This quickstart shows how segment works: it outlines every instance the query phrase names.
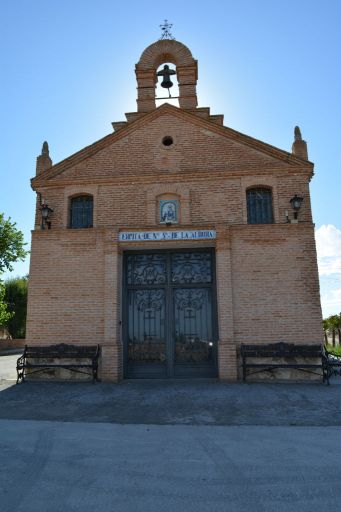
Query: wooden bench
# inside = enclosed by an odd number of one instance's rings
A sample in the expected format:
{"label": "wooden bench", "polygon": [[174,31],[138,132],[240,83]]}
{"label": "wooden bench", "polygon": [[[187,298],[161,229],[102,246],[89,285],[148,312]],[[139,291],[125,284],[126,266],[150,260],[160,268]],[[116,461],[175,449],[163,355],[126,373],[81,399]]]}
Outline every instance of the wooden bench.
{"label": "wooden bench", "polygon": [[[323,377],[323,381],[329,384],[330,370],[323,345],[298,345],[281,342],[273,344],[266,344],[256,345],[242,344],[240,350],[242,360],[243,376],[244,382],[247,376],[264,371],[274,371],[277,369],[296,369],[305,372],[316,374]],[[311,359],[318,360],[315,362],[297,362],[297,358],[306,360]],[[265,361],[255,363],[255,359],[265,359]]]}
{"label": "wooden bench", "polygon": [[67,369],[74,372],[92,375],[93,382],[98,381],[98,361],[100,349],[99,345],[89,346],[77,346],[62,343],[48,346],[25,346],[24,352],[22,356],[18,358],[16,367],[17,371],[17,383],[24,382],[26,376],[52,369],[59,368]]}

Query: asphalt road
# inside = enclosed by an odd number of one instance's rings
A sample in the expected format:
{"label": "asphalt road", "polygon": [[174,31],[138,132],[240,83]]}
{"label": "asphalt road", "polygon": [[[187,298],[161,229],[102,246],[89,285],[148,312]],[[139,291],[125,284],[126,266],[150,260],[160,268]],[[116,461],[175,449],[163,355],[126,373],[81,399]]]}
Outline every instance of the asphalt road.
{"label": "asphalt road", "polygon": [[0,357],[0,508],[1,512],[89,512],[95,509],[101,512],[166,512],[180,509],[185,512],[309,512],[341,512],[341,383],[335,378],[330,386],[311,384],[221,384],[213,380],[185,381],[126,381],[119,385],[109,384],[38,382],[15,386],[13,364],[17,356]]}

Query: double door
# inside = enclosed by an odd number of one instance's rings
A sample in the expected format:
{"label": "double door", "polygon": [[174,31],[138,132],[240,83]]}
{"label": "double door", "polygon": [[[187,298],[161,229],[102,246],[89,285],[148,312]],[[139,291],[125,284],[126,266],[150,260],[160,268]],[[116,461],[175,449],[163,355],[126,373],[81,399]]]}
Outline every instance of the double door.
{"label": "double door", "polygon": [[124,339],[125,376],[129,378],[201,377],[214,377],[217,373],[215,296],[214,255],[213,250],[182,250],[138,253],[134,252],[125,254],[124,265],[124,319],[123,323]]}

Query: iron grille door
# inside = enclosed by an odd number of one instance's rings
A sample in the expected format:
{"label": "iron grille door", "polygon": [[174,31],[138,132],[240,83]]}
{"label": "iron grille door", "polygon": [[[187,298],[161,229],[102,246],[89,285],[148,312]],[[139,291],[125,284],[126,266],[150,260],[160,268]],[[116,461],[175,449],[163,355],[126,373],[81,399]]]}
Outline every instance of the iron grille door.
{"label": "iron grille door", "polygon": [[146,253],[144,254],[130,254],[126,256],[127,309],[125,358],[126,362],[126,376],[131,377],[167,377],[166,350],[166,286],[168,277],[166,254]]}
{"label": "iron grille door", "polygon": [[194,251],[168,251],[137,253],[129,253],[125,255],[125,315],[124,319],[125,347],[125,375],[130,378],[190,377],[189,376],[207,377],[216,376],[217,371],[216,358],[216,322],[214,265],[213,250],[196,250]]}
{"label": "iron grille door", "polygon": [[173,297],[174,304],[175,352],[175,363],[200,363],[212,361],[213,355],[212,351],[213,343],[212,323],[211,290],[208,288],[180,288],[174,290]]}

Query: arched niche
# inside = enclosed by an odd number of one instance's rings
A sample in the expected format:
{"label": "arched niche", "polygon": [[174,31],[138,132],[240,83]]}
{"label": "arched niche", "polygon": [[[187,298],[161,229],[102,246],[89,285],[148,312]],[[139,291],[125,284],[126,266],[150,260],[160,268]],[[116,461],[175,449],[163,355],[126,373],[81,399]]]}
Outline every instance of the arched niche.
{"label": "arched niche", "polygon": [[155,88],[157,81],[156,69],[162,64],[169,62],[176,66],[177,77],[179,88],[179,104],[180,108],[189,109],[195,109],[197,106],[197,101],[196,86],[198,73],[197,68],[197,62],[193,57],[190,51],[186,46],[179,42],[174,40],[160,40],[147,47],[143,52],[139,61],[136,65],[135,70],[137,80],[138,98],[137,97],[138,112],[148,112],[156,108],[155,99]]}

